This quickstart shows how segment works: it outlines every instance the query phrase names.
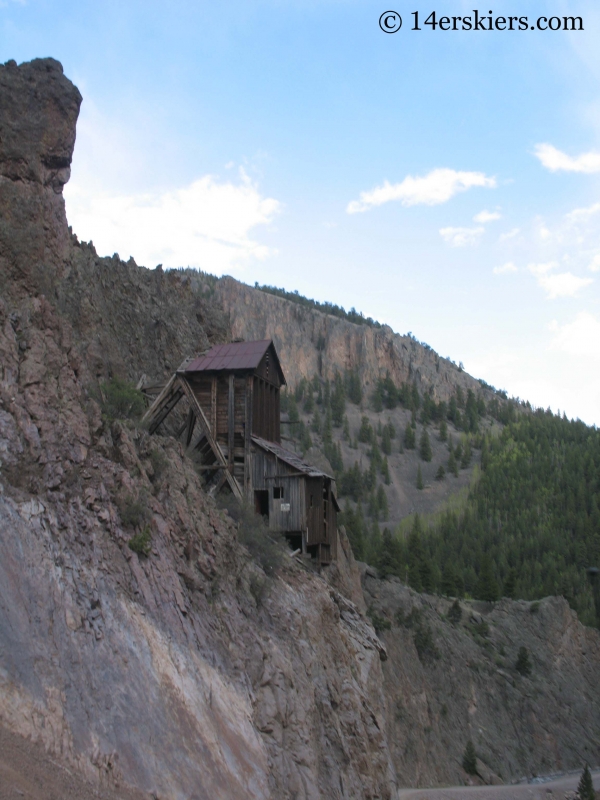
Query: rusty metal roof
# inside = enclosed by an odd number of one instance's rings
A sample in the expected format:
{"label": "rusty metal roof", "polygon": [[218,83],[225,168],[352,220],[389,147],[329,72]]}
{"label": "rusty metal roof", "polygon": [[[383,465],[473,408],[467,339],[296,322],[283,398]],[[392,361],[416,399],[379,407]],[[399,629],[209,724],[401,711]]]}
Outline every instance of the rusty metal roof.
{"label": "rusty metal roof", "polygon": [[266,339],[257,341],[245,342],[235,342],[227,344],[215,345],[205,354],[193,360],[185,366],[185,372],[211,371],[250,370],[257,368],[270,346],[272,346],[277,360],[277,366],[283,384],[285,381],[272,340]]}
{"label": "rusty metal roof", "polygon": [[265,440],[258,436],[252,435],[252,441],[264,450],[270,452],[296,470],[305,474],[309,477],[326,477],[334,480],[334,478],[312,465],[308,464],[301,459],[299,455],[284,448],[279,444]]}

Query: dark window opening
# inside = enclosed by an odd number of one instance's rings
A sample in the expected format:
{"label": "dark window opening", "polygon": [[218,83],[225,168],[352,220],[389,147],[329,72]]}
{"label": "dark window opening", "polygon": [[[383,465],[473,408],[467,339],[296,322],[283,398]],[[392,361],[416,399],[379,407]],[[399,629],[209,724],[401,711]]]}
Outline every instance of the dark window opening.
{"label": "dark window opening", "polygon": [[282,486],[277,486],[273,487],[273,498],[276,499],[283,499],[284,497],[284,487]]}

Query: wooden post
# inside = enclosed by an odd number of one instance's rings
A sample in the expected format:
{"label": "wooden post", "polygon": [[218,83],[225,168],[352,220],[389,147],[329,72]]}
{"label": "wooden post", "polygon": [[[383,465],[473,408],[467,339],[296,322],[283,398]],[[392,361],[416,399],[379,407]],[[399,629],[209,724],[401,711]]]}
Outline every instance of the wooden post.
{"label": "wooden post", "polygon": [[213,374],[211,382],[211,397],[210,420],[211,431],[213,438],[217,437],[217,376]]}
{"label": "wooden post", "polygon": [[253,391],[254,377],[252,374],[247,377],[246,386],[245,420],[244,443],[244,492],[247,500],[251,501],[252,485],[251,444],[253,412]]}
{"label": "wooden post", "polygon": [[233,474],[234,468],[234,444],[235,422],[235,394],[234,374],[230,373],[229,377],[228,398],[228,462],[230,474]]}

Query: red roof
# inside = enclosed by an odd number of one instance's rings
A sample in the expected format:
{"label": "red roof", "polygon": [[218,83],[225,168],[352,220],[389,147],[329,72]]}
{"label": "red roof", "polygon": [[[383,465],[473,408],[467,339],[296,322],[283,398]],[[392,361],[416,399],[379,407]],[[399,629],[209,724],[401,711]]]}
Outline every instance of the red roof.
{"label": "red roof", "polygon": [[[211,371],[248,370],[256,369],[259,365],[270,346],[274,346],[271,339],[247,342],[237,342],[213,346],[206,354],[191,361],[185,368],[185,372]],[[282,383],[286,383],[277,358],[277,367],[280,372]]]}

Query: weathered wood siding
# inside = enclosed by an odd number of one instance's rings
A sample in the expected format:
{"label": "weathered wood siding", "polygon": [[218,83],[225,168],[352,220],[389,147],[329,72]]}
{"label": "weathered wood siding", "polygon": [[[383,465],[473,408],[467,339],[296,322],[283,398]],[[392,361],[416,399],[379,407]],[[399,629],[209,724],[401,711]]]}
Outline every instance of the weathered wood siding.
{"label": "weathered wood siding", "polygon": [[280,399],[279,388],[260,377],[255,376],[253,387],[253,414],[252,433],[268,441],[280,443],[281,439],[280,430]]}
{"label": "weathered wood siding", "polygon": [[[252,447],[252,478],[253,490],[268,490],[269,496],[269,528],[285,532],[303,532],[307,529],[306,508],[305,478],[297,474],[296,470],[260,448]],[[283,491],[283,497],[274,497],[276,488]],[[281,509],[287,505],[289,505],[289,511]]]}

